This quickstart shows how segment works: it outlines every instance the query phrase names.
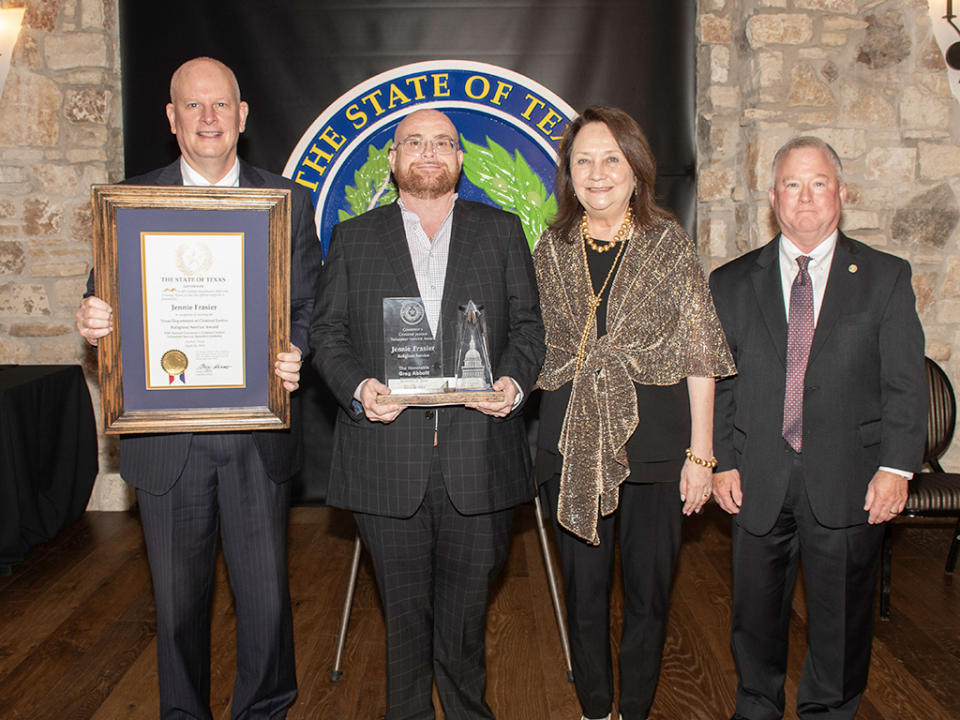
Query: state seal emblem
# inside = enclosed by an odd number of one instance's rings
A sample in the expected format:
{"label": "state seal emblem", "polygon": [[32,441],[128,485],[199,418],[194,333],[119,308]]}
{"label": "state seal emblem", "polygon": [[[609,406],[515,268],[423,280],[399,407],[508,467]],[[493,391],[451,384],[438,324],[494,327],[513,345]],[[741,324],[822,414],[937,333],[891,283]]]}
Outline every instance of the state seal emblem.
{"label": "state seal emblem", "polygon": [[572,108],[554,93],[526,76],[497,66],[471,61],[451,60],[422,62],[398,67],[370,78],[347,92],[323,111],[300,138],[285,167],[283,174],[311,191],[316,211],[316,224],[325,255],[334,224],[397,199],[387,162],[395,128],[404,116],[417,109],[436,108],[448,114],[460,133],[459,143],[464,152],[463,173],[457,190],[462,198],[488,203],[519,215],[531,249],[557,208],[553,185],[559,143],[566,125],[577,115]]}

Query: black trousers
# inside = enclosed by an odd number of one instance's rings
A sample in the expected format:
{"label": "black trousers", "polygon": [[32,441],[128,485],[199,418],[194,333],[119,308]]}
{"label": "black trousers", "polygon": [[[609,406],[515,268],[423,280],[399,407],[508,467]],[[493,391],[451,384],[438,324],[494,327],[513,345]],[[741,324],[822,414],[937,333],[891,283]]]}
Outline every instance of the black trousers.
{"label": "black trousers", "polygon": [[290,483],[276,484],[265,473],[252,437],[246,433],[196,434],[182,475],[167,494],[153,495],[139,489],[137,494],[153,582],[157,616],[160,715],[163,720],[209,720],[211,607],[218,536],[222,541],[237,617],[237,668],[230,714],[236,720],[282,719],[297,695],[286,550]]}
{"label": "black trousers", "polygon": [[800,718],[847,720],[854,718],[866,683],[872,644],[875,592],[884,525],[860,525],[838,529],[821,526],[812,514],[805,488],[800,457],[790,450],[792,466],[790,482],[783,507],[772,531],[762,536],[752,535],[739,526],[734,515],[732,533],[733,563],[732,647],[738,675],[736,714],[750,720],[777,720],[784,714],[784,682],[787,665],[788,629],[798,563],[802,562],[806,597],[808,646],[798,690],[798,714]]}
{"label": "black trousers", "polygon": [[426,495],[416,513],[410,518],[396,518],[360,513],[354,514],[362,540],[371,555],[385,615],[387,638],[387,695],[386,720],[433,720],[432,686],[434,675],[446,720],[489,720],[495,718],[486,701],[485,636],[489,590],[503,567],[508,551],[513,509],[469,516],[457,512],[444,487],[438,456],[434,453]]}
{"label": "black trousers", "polygon": [[[604,718],[612,709],[614,690],[609,617],[617,517],[619,521],[619,535],[624,593],[624,612],[619,661],[620,684],[618,710],[628,720],[647,718],[656,692],[664,643],[673,575],[681,542],[682,510],[678,486],[681,463],[647,463],[647,469],[656,467],[670,478],[669,482],[625,483],[621,484],[619,506],[614,514],[599,519],[597,529],[601,544],[593,546],[558,526],[557,534],[563,569],[563,580],[575,686],[583,715],[589,718]],[[556,514],[560,478],[558,474],[546,484],[550,506]]]}

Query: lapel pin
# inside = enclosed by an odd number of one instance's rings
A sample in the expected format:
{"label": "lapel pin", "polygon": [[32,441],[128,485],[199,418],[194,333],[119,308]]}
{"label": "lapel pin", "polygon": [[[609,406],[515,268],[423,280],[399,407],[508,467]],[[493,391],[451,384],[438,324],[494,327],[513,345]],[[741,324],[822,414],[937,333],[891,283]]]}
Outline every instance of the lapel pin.
{"label": "lapel pin", "polygon": [[855,264],[850,264],[848,267],[848,271],[851,273],[856,273],[858,270],[858,266]]}

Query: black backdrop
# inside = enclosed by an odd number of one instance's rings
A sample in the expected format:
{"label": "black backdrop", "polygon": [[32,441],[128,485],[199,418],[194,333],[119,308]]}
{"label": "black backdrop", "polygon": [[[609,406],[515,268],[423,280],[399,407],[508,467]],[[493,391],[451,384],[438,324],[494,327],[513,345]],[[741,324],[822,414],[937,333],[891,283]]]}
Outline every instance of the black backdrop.
{"label": "black backdrop", "polygon": [[[633,115],[647,134],[659,163],[658,198],[675,212],[690,232],[695,230],[695,0],[343,0],[119,0],[125,168],[129,176],[172,162],[179,152],[164,115],[170,75],[181,62],[198,55],[214,56],[233,68],[251,110],[239,153],[251,163],[279,173],[303,132],[328,104],[357,84],[387,69],[419,61],[453,59],[486,62],[519,72],[546,86],[577,110],[594,103],[617,105]],[[307,462],[296,492],[301,500],[321,500],[325,490],[333,408],[318,381],[308,379],[302,394],[306,412]]]}

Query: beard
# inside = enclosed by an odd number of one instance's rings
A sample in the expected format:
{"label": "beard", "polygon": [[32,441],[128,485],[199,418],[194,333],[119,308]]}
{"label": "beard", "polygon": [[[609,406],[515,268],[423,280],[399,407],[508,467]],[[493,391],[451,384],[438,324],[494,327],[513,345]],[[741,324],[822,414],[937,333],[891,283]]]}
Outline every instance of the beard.
{"label": "beard", "polygon": [[394,173],[394,178],[398,189],[414,197],[421,199],[435,199],[453,191],[457,183],[457,178],[452,175],[448,167],[441,165],[441,172],[428,175],[421,173],[412,168],[397,168]]}

